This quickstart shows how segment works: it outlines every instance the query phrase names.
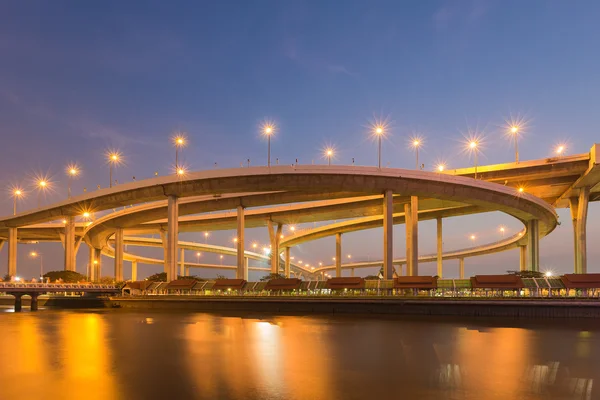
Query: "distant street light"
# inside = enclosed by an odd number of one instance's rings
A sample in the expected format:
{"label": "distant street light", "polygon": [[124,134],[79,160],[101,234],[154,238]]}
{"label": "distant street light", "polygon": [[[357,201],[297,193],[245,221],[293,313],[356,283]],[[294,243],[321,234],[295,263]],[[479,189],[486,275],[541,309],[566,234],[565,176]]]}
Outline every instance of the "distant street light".
{"label": "distant street light", "polygon": [[504,226],[500,226],[499,230],[504,238],[505,228]]}
{"label": "distant street light", "polygon": [[422,142],[420,138],[417,137],[413,139],[411,144],[415,151],[416,157],[416,169],[419,170],[419,147],[421,146]]}
{"label": "distant street light", "polygon": [[13,215],[16,215],[17,209],[17,199],[20,199],[23,195],[24,197],[24,192],[20,189],[19,188],[15,188],[13,191]]}
{"label": "distant street light", "polygon": [[326,156],[328,160],[328,164],[330,167],[331,163],[331,159],[333,154],[333,149],[329,148],[327,149],[326,150]]}
{"label": "distant street light", "polygon": [[275,126],[273,124],[269,123],[265,123],[262,128],[263,128],[263,132],[261,133],[267,137],[268,143],[268,167],[272,166],[271,165],[271,136],[274,134],[275,130]]}
{"label": "distant street light", "polygon": [[518,163],[519,161],[518,142],[518,137],[519,131],[520,129],[518,125],[514,125],[510,127],[510,132],[513,136],[514,134],[515,150],[515,162]]}
{"label": "distant street light", "polygon": [[378,125],[374,127],[374,133],[377,137],[378,141],[378,167],[380,170],[381,166],[381,142],[382,136],[386,133],[384,132],[384,128],[382,125]]}
{"label": "distant street light", "polygon": [[564,145],[558,145],[556,148],[556,154],[559,156],[563,155],[566,149],[566,146]]}
{"label": "distant street light", "polygon": [[40,253],[36,251],[32,251],[31,253],[30,251],[30,257],[32,257],[34,259],[39,257],[40,261],[40,281],[43,282],[43,255]]}
{"label": "distant street light", "polygon": [[199,260],[201,255],[201,252],[197,252],[196,255],[197,259],[197,263],[199,264]]}
{"label": "distant street light", "polygon": [[204,234],[205,240],[205,244],[207,243],[207,239],[209,235],[209,232],[206,232],[205,230]]}
{"label": "distant street light", "polygon": [[107,157],[109,165],[109,188],[111,188],[113,183],[113,166],[120,164],[121,160],[120,152],[112,151],[107,154]]}
{"label": "distant street light", "polygon": [[445,169],[445,165],[443,164],[438,164],[437,168],[436,168],[438,172],[443,172]]}
{"label": "distant street light", "polygon": [[80,171],[79,170],[78,166],[75,164],[71,164],[67,166],[68,184],[68,198],[71,198],[71,182],[74,177],[78,176]]}
{"label": "distant street light", "polygon": [[475,167],[474,174],[474,178],[477,179],[477,175],[478,153],[478,142],[475,140],[473,140],[469,142],[469,150],[473,152],[474,154],[474,169]]}
{"label": "distant street light", "polygon": [[187,145],[187,139],[184,133],[176,133],[172,140],[176,150],[175,159],[175,168],[177,172],[179,169],[179,159],[178,161],[179,150],[183,148]]}
{"label": "distant street light", "polygon": [[46,194],[45,193],[48,188],[49,190],[49,182],[44,178],[37,180],[38,197],[37,195],[37,208],[40,208],[41,204],[41,197],[42,193]]}

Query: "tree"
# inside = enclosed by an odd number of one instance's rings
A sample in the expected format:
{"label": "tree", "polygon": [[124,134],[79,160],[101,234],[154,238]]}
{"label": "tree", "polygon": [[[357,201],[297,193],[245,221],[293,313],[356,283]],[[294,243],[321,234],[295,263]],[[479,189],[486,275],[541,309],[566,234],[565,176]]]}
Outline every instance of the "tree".
{"label": "tree", "polygon": [[379,276],[373,275],[369,275],[364,278],[366,280],[379,280],[380,278]]}
{"label": "tree", "polygon": [[219,279],[217,280],[223,279],[227,279],[224,275],[220,274],[217,274],[215,279]]}
{"label": "tree", "polygon": [[157,273],[152,275],[147,278],[146,279],[146,280],[156,282],[166,282],[167,280],[167,273],[165,272],[160,272],[162,273]]}
{"label": "tree", "polygon": [[10,282],[11,280],[11,276],[7,273],[2,279],[2,281],[6,282]]}
{"label": "tree", "polygon": [[520,271],[516,271],[510,270],[506,272],[510,275],[516,275],[522,278],[543,278],[544,276],[543,272],[537,271],[528,270]]}
{"label": "tree", "polygon": [[269,281],[273,279],[285,279],[285,276],[281,274],[277,273],[271,273],[269,274],[264,276],[259,280],[262,281]]}
{"label": "tree", "polygon": [[65,283],[70,283],[87,282],[88,280],[86,276],[76,272],[72,271],[60,270],[62,271],[49,271],[42,276],[45,278],[49,278],[51,282],[55,281],[60,280]]}

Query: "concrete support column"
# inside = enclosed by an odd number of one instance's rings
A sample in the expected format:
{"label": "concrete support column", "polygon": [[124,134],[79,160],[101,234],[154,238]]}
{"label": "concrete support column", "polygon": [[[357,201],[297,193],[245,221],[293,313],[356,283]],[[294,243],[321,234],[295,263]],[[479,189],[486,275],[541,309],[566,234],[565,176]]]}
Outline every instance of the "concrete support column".
{"label": "concrete support column", "polygon": [[353,268],[351,268],[350,273],[351,277],[354,277],[355,275],[355,269]]}
{"label": "concrete support column", "polygon": [[587,239],[586,241],[587,223],[588,204],[589,196],[589,188],[581,188],[578,200],[576,234],[577,240],[577,264],[579,271],[578,273],[587,273]]}
{"label": "concrete support column", "polygon": [[275,274],[279,274],[279,243],[283,226],[282,224],[277,224],[277,229],[274,228],[273,221],[269,220],[268,225],[271,247],[271,273]]}
{"label": "concrete support column", "polygon": [[410,204],[405,204],[405,214],[406,236],[406,245],[407,275],[410,276],[418,276],[418,196],[411,196]]}
{"label": "concrete support column", "polygon": [[94,258],[93,262],[94,266],[94,278],[97,282],[102,276],[102,266],[101,249],[98,249],[94,248],[93,250],[94,254]]}
{"label": "concrete support column", "polygon": [[138,262],[135,260],[131,262],[131,280],[133,281],[137,281],[137,270]]}
{"label": "concrete support column", "polygon": [[442,222],[442,218],[438,216],[437,221],[437,275],[441,280],[443,277],[443,251]]}
{"label": "concrete support column", "polygon": [[528,233],[528,243],[527,248],[529,269],[532,271],[539,271],[539,220],[530,220],[527,227]]}
{"label": "concrete support column", "polygon": [[336,273],[336,277],[341,277],[342,275],[341,269],[342,257],[342,237],[341,233],[337,233],[336,236],[336,252],[335,261]]}
{"label": "concrete support column", "polygon": [[189,276],[191,275],[190,272],[190,267],[186,266],[185,269],[185,276]]}
{"label": "concrete support column", "polygon": [[169,282],[177,278],[177,257],[178,227],[178,197],[173,195],[168,195],[168,212],[167,219],[168,217],[167,240],[167,281]]}
{"label": "concrete support column", "polygon": [[241,205],[237,207],[237,262],[236,279],[245,279],[242,277],[247,276],[247,271],[244,271],[246,267],[245,259],[244,255],[245,247],[245,222],[244,209]]}
{"label": "concrete support column", "polygon": [[[383,199],[383,232],[384,236],[383,241],[383,271],[384,279],[393,279],[393,199],[393,192],[390,190],[386,190]],[[337,276],[341,276],[341,274]]]}
{"label": "concrete support column", "polygon": [[30,308],[31,311],[38,311],[38,298],[39,294],[35,293],[31,293],[33,294],[30,294],[31,299]]}
{"label": "concrete support column", "polygon": [[17,246],[18,242],[17,233],[17,228],[13,227],[9,227],[8,230],[8,274],[11,278],[16,276],[17,272]]}
{"label": "concrete support column", "polygon": [[246,257],[244,259],[244,274],[243,279],[247,281],[248,280],[249,266],[249,259],[250,258]]}
{"label": "concrete support column", "polygon": [[114,263],[114,277],[117,282],[121,282],[124,280],[123,275],[123,263],[124,247],[123,228],[116,228],[114,238],[115,236],[114,245],[115,252]]}
{"label": "concrete support column", "polygon": [[459,258],[459,279],[464,279],[464,258]]}
{"label": "concrete support column", "polygon": [[16,312],[21,312],[22,310],[22,294],[20,293],[12,295],[15,297],[15,301],[14,310]]}
{"label": "concrete support column", "polygon": [[285,276],[286,278],[290,278],[290,247],[285,247],[284,251],[285,257],[285,265],[284,270]]}
{"label": "concrete support column", "polygon": [[180,248],[180,257],[179,261],[180,267],[180,274],[181,276],[185,276],[185,256],[184,249],[182,248]]}
{"label": "concrete support column", "polygon": [[94,281],[95,273],[95,254],[94,249],[92,246],[88,246],[88,251],[89,249],[88,256],[88,269],[87,267],[88,273],[88,278],[90,281]]}
{"label": "concrete support column", "polygon": [[64,249],[65,253],[64,260],[64,270],[69,271],[75,271],[76,262],[75,259],[75,230],[74,217],[70,216],[66,218],[66,223],[64,229]]}
{"label": "concrete support column", "polygon": [[168,272],[168,264],[169,266],[168,260],[167,243],[168,245],[167,235],[166,231],[162,230],[161,229],[160,234],[163,250],[163,261],[164,259],[163,268],[163,272],[166,273]]}
{"label": "concrete support column", "polygon": [[519,267],[520,265],[520,271],[524,271],[527,270],[527,246],[525,245],[521,245],[520,247],[519,245],[520,257],[520,262]]}

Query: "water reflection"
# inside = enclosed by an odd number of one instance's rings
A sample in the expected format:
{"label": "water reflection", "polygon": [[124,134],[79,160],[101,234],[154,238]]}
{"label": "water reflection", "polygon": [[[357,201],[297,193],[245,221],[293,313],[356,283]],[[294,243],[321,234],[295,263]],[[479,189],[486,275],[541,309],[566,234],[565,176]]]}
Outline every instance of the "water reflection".
{"label": "water reflection", "polygon": [[39,313],[1,314],[0,359],[0,399],[208,399],[525,399],[599,399],[595,385],[599,377],[600,341],[599,326],[568,327],[578,322],[509,326],[515,323],[456,322],[430,319],[386,319],[355,317],[287,316],[254,317],[206,314],[108,311],[98,312],[61,312],[48,310]]}

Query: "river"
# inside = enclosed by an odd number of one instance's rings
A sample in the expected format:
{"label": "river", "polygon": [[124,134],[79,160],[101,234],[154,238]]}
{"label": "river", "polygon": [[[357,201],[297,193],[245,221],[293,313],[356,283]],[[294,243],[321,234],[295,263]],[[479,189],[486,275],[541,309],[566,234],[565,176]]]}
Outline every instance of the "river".
{"label": "river", "polygon": [[41,399],[87,400],[184,399],[541,399],[598,399],[600,372],[600,324],[592,321],[538,321],[456,320],[440,318],[387,318],[367,316],[299,316],[237,315],[144,311],[103,310],[61,311],[56,310],[16,313],[0,308],[0,400]]}

